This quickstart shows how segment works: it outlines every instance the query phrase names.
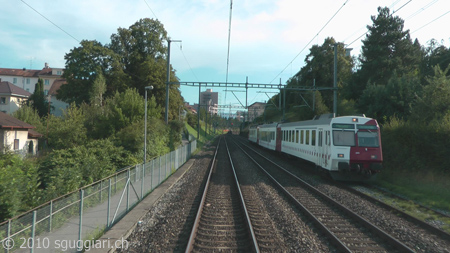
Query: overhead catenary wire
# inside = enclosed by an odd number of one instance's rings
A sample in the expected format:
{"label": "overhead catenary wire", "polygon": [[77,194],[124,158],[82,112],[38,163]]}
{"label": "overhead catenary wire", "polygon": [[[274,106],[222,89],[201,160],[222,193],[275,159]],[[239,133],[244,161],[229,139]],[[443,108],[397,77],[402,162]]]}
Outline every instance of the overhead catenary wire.
{"label": "overhead catenary wire", "polygon": [[[362,37],[366,35],[369,31],[368,29],[367,31],[351,42],[347,44],[346,45],[346,46],[350,46],[351,45],[355,42],[357,41]],[[400,10],[411,2],[413,1],[411,0],[409,0],[409,1],[397,9],[398,10],[393,11],[391,15],[392,15]],[[399,2],[397,0],[397,2],[395,4]]]}
{"label": "overhead catenary wire", "polygon": [[20,1],[22,2],[38,14],[49,22],[63,32],[79,43],[82,42],[76,38],[68,32],[66,31],[55,23],[42,14],[30,5],[23,0]]}
{"label": "overhead catenary wire", "polygon": [[287,65],[286,66],[270,83],[271,83],[279,77],[295,60],[310,44],[325,28],[333,19],[341,10],[347,3],[350,0],[346,0],[344,3],[335,13],[326,23],[317,33],[305,46]]}
{"label": "overhead catenary wire", "polygon": [[[199,81],[199,80],[192,68],[191,65],[188,60],[182,49],[182,47],[180,44],[180,50],[186,63],[188,66],[191,72],[197,81]],[[155,18],[157,21],[158,19],[158,17],[157,16],[146,0],[143,0],[148,8]],[[170,38],[170,36],[168,32],[167,33],[167,37]]]}
{"label": "overhead catenary wire", "polygon": [[[228,43],[227,58],[226,75],[226,83],[228,83],[229,66],[230,52],[231,33],[232,12],[232,8],[233,4],[232,0],[230,0],[230,5],[229,20],[228,37]],[[227,100],[227,86],[226,84],[225,91],[225,99],[224,103],[226,104]]]}
{"label": "overhead catenary wire", "polygon": [[144,0],[144,1],[148,8],[152,13],[155,18],[158,19],[156,15],[146,0]]}
{"label": "overhead catenary wire", "polygon": [[414,33],[429,25],[434,22],[441,18],[449,13],[450,13],[450,11],[448,11],[446,12],[440,16],[436,18],[428,23],[415,30],[412,32],[410,33]]}

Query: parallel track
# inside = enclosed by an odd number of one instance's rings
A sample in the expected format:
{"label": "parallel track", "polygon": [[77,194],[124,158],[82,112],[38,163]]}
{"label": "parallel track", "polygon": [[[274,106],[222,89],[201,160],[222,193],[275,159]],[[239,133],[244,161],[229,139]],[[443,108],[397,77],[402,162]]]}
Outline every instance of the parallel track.
{"label": "parallel track", "polygon": [[[450,234],[441,229],[415,217],[407,213],[384,202],[376,198],[366,194],[357,189],[343,184],[339,184],[339,187],[346,190],[367,200],[373,203],[377,203],[380,206],[397,214],[402,217],[427,230],[446,240],[450,240]],[[422,208],[431,211],[429,212],[434,212],[438,215],[443,217],[450,218],[450,215],[431,209],[422,205],[417,204]],[[379,188],[375,188],[379,191],[383,191],[386,195],[390,195],[393,197],[400,199],[404,201],[409,201],[409,200],[393,194]],[[369,188],[372,186],[364,186]]]}
{"label": "parallel track", "polygon": [[[257,161],[241,147],[239,148],[275,183],[296,205],[299,208],[327,235],[336,247],[341,251],[347,252],[364,251],[386,251],[413,252],[413,250],[386,233],[360,216],[330,198],[299,178],[278,165],[274,163],[254,150],[251,151],[259,155]],[[286,175],[280,175],[281,170]],[[260,164],[264,163],[264,167]]]}

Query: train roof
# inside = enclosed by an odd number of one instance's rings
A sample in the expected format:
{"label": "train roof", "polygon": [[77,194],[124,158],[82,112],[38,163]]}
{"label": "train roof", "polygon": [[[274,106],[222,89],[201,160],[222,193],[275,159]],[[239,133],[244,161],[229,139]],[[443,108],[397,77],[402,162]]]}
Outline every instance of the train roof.
{"label": "train roof", "polygon": [[[314,119],[310,120],[293,122],[285,123],[274,123],[259,125],[258,128],[276,128],[277,126],[284,127],[306,126],[317,125],[330,125],[332,122],[337,123],[347,123],[345,122],[351,123],[354,118],[363,119],[365,119],[364,123],[365,122],[366,122],[373,119],[369,118],[368,118],[364,115],[359,115],[343,116],[335,117],[333,113],[328,114],[323,114],[315,117]],[[256,126],[252,126],[249,128],[256,128]]]}
{"label": "train roof", "polygon": [[259,128],[276,128],[278,124],[279,123],[270,123],[272,124],[268,124],[260,125]]}
{"label": "train roof", "polygon": [[324,115],[317,116],[312,120],[294,122],[288,123],[284,123],[279,126],[284,127],[304,126],[319,125],[329,125],[333,122],[336,123],[347,123],[345,122],[351,123],[354,118],[365,119],[368,121],[372,119],[370,118],[365,117],[365,115],[359,115],[334,117],[334,114],[322,114]]}

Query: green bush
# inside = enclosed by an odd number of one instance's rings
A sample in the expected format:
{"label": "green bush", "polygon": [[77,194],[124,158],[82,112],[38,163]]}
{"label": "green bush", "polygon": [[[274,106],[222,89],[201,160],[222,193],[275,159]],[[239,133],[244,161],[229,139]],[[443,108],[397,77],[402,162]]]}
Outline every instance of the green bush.
{"label": "green bush", "polygon": [[67,149],[60,150],[56,150],[45,157],[41,164],[39,169],[41,182],[47,193],[46,198],[50,199],[75,190],[83,186],[99,180],[110,175],[121,168],[138,163],[137,159],[129,152],[120,147],[115,146],[113,142],[108,140],[96,140],[90,142],[83,146],[79,146]]}
{"label": "green bush", "polygon": [[37,174],[38,169],[34,162],[29,160],[23,160],[20,156],[13,154],[8,153],[4,154],[0,154],[0,222],[6,219],[14,216],[33,207],[39,203],[40,199],[40,191],[38,188],[39,184]]}

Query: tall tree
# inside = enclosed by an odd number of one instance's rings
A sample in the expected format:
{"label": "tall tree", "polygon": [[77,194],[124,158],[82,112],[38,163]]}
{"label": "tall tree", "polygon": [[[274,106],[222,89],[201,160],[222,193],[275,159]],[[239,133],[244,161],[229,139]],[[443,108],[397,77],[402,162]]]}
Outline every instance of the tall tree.
{"label": "tall tree", "polygon": [[[433,39],[428,43],[428,47],[424,48],[424,58],[422,62],[421,71],[422,77],[426,82],[425,78],[428,76],[432,76],[435,71],[434,67],[438,64],[441,69],[446,69],[450,64],[450,48],[448,48]],[[448,76],[450,73],[447,73]]]}
{"label": "tall tree", "polygon": [[417,40],[413,43],[409,34],[409,30],[404,31],[404,22],[400,17],[392,15],[387,7],[379,7],[377,16],[371,16],[373,24],[368,26],[368,33],[363,41],[362,51],[359,58],[360,64],[360,68],[357,72],[348,90],[351,90],[350,98],[357,100],[362,93],[366,86],[370,83],[374,85],[386,85],[391,77],[395,74],[399,76],[415,71],[418,69],[422,54],[420,45]]}
{"label": "tall tree", "polygon": [[90,101],[93,106],[102,106],[103,104],[103,96],[106,91],[106,81],[101,71],[98,71],[98,74],[93,83],[90,93]]}
{"label": "tall tree", "polygon": [[120,92],[126,90],[128,78],[123,72],[123,67],[119,60],[119,56],[99,42],[83,40],[80,47],[75,48],[65,55],[66,65],[63,77],[67,80],[66,84],[62,85],[56,97],[68,103],[74,102],[78,105],[84,102],[90,103],[90,94],[95,81],[100,74],[105,77],[106,87],[106,96],[114,95],[116,91]]}
{"label": "tall tree", "polygon": [[[337,42],[333,37],[327,37],[322,45],[313,45],[310,50],[310,52],[305,59],[305,64],[296,75],[289,80],[287,84],[289,86],[313,86],[314,82],[317,87],[333,87],[334,67],[334,46]],[[338,68],[337,72],[338,80],[338,86],[341,86],[351,77],[353,65],[353,59],[349,56],[346,55],[346,51],[342,43],[338,43],[337,54]],[[321,94],[326,107],[331,108],[333,107],[333,91],[322,91]],[[288,104],[299,100],[294,98],[294,101],[288,101]]]}
{"label": "tall tree", "polygon": [[[167,71],[167,40],[169,39],[163,25],[159,21],[146,18],[138,21],[127,29],[123,28],[119,28],[116,34],[111,35],[111,43],[108,47],[121,57],[121,62],[124,66],[125,71],[130,77],[133,83],[129,86],[136,88],[142,96],[145,91],[145,86],[153,85],[152,95],[155,95],[158,105],[164,107],[165,103]],[[177,116],[179,107],[184,103],[178,85],[171,85],[169,93],[169,118],[174,120]],[[174,82],[178,81],[174,71],[170,65],[170,81]]]}
{"label": "tall tree", "polygon": [[36,83],[34,92],[29,98],[27,102],[27,104],[31,106],[34,110],[35,109],[40,117],[43,117],[48,114],[49,107],[49,103],[46,98],[44,92],[44,86],[43,79],[39,78],[37,83]]}

